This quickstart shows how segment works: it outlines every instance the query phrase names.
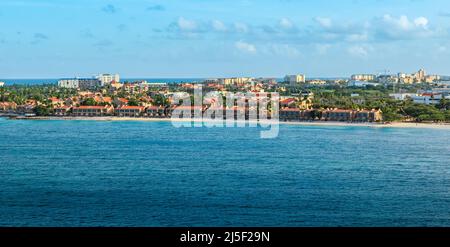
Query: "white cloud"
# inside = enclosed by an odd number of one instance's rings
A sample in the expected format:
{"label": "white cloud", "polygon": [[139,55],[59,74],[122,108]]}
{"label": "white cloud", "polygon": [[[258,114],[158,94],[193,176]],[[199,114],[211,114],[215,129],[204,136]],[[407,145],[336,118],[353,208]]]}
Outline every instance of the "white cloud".
{"label": "white cloud", "polygon": [[369,54],[369,48],[364,46],[356,45],[357,46],[352,46],[347,49],[348,53],[353,56],[362,58],[366,58]]}
{"label": "white cloud", "polygon": [[248,26],[244,23],[236,22],[234,25],[235,30],[238,32],[243,33],[247,33],[249,30]]}
{"label": "white cloud", "polygon": [[438,51],[438,52],[443,53],[447,52],[448,50],[449,49],[445,46],[439,46]]}
{"label": "white cloud", "polygon": [[279,23],[280,26],[285,29],[290,29],[294,27],[294,24],[287,18],[282,18]]}
{"label": "white cloud", "polygon": [[329,44],[318,44],[317,46],[316,44],[316,48],[317,52],[321,55],[324,55],[328,53],[328,51],[331,47],[331,45]]}
{"label": "white cloud", "polygon": [[383,21],[387,24],[388,24],[393,28],[404,31],[408,31],[420,29],[425,29],[428,27],[428,23],[429,23],[428,19],[424,17],[419,17],[415,19],[413,20],[415,21],[410,21],[408,17],[404,15],[403,15],[398,18],[393,17],[389,15],[384,15],[383,17]]}
{"label": "white cloud", "polygon": [[384,15],[381,19],[375,20],[374,24],[375,24],[376,33],[382,38],[395,39],[402,39],[421,38],[433,36],[438,34],[438,30],[434,30],[429,28],[429,22],[427,18],[423,17],[419,17],[411,20],[405,15],[396,18],[390,15]]}
{"label": "white cloud", "polygon": [[266,51],[269,55],[273,55],[286,58],[296,58],[300,56],[301,55],[300,51],[296,48],[290,45],[286,44],[272,44],[267,47]]}
{"label": "white cloud", "polygon": [[235,43],[235,47],[239,50],[248,53],[256,53],[256,47],[252,44],[243,41],[239,41]]}
{"label": "white cloud", "polygon": [[357,34],[352,34],[348,35],[346,40],[352,42],[356,42],[367,41],[369,39],[369,35],[368,32],[365,31],[365,32]]}
{"label": "white cloud", "polygon": [[212,26],[214,30],[222,32],[227,31],[227,29],[226,25],[222,22],[218,20],[213,20],[212,22]]}
{"label": "white cloud", "polygon": [[421,27],[426,29],[428,24],[428,19],[424,17],[418,17],[420,18],[416,18],[414,21],[414,22],[417,27]]}
{"label": "white cloud", "polygon": [[179,17],[177,24],[179,28],[181,31],[190,32],[195,31],[197,28],[197,23],[195,21],[186,19],[183,17]]}
{"label": "white cloud", "polygon": [[318,17],[316,17],[315,20],[317,22],[323,27],[326,28],[331,28],[332,26],[332,20],[328,18]]}

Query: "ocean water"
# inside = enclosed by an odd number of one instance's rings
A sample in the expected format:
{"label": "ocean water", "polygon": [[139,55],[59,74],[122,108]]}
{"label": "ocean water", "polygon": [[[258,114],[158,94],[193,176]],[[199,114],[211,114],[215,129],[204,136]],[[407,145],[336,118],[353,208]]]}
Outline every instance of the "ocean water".
{"label": "ocean water", "polygon": [[450,226],[450,131],[434,129],[411,129],[352,127],[329,127],[282,125],[277,139],[259,139],[259,128],[175,128],[168,122],[33,121],[14,121],[0,118],[0,226]]}

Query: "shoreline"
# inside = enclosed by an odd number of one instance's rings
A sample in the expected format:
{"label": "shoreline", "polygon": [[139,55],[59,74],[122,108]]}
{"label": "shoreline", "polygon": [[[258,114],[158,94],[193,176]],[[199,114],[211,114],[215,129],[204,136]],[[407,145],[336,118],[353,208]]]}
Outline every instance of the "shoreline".
{"label": "shoreline", "polygon": [[[374,123],[364,122],[360,123],[350,122],[333,122],[319,121],[309,122],[279,121],[279,124],[286,125],[313,126],[358,127],[387,128],[405,128],[438,129],[450,129],[450,123],[424,123],[402,122],[380,123]],[[117,122],[124,121],[147,122],[169,122],[173,121],[178,122],[197,122],[220,123],[225,123],[225,121],[217,120],[188,119],[155,118],[142,118],[106,116],[104,117],[54,117],[51,116],[47,117],[40,117],[10,118],[12,120],[29,120],[48,121],[57,120],[62,121],[66,120],[71,121],[112,121]],[[267,125],[274,124],[272,121],[236,121],[233,123],[258,123]]]}

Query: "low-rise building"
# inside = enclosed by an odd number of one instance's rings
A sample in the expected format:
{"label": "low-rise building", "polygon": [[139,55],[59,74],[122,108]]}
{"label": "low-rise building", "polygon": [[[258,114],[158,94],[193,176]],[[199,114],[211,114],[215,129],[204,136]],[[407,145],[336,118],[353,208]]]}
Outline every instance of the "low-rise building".
{"label": "low-rise building", "polygon": [[327,84],[327,81],[323,80],[310,80],[312,81],[308,81],[307,84],[319,86],[322,86]]}
{"label": "low-rise building", "polygon": [[77,107],[74,107],[72,110],[72,115],[77,116],[105,116],[112,115],[114,112],[114,108],[111,106],[81,106]]}
{"label": "low-rise building", "polygon": [[121,107],[119,106],[124,106],[128,104],[129,100],[124,98],[118,98],[114,99],[113,103],[118,106]]}
{"label": "low-rise building", "polygon": [[376,75],[370,74],[355,74],[351,76],[351,80],[358,81],[374,81],[376,77]]}
{"label": "low-rise building", "polygon": [[146,112],[147,117],[165,117],[166,115],[165,111],[165,107],[159,106],[149,106],[151,107],[147,107]]}
{"label": "low-rise building", "polygon": [[185,106],[181,105],[183,106],[174,106],[170,108],[169,107],[167,112],[168,116],[170,116],[174,115],[179,118],[201,118],[203,113],[203,107],[201,106]]}
{"label": "low-rise building", "polygon": [[348,86],[351,87],[359,87],[374,86],[378,86],[382,84],[379,83],[365,81],[361,81],[357,80],[358,81],[352,80],[348,82]]}
{"label": "low-rise building", "polygon": [[296,121],[300,120],[301,116],[301,112],[300,109],[296,108],[281,108],[279,112],[279,117],[280,121]]}
{"label": "low-rise building", "polygon": [[356,111],[354,112],[353,121],[358,122],[378,122],[382,121],[382,112],[379,110],[362,110],[360,111]]}
{"label": "low-rise building", "polygon": [[123,117],[138,117],[142,115],[145,111],[145,107],[141,106],[123,106],[115,109],[115,112],[116,116]]}
{"label": "low-rise building", "polygon": [[389,94],[390,97],[396,100],[403,100],[401,101],[412,98],[413,97],[418,95],[414,93],[392,93],[394,94]]}
{"label": "low-rise building", "polygon": [[332,109],[330,110],[326,110],[322,112],[322,120],[327,121],[344,121],[348,122],[352,121],[353,117],[353,112],[352,110]]}
{"label": "low-rise building", "polygon": [[424,94],[413,96],[412,99],[414,103],[429,105],[432,104],[439,104],[443,98],[448,99],[450,100],[450,96],[445,96],[444,94],[438,93],[422,93]]}
{"label": "low-rise building", "polygon": [[294,107],[296,103],[296,99],[294,98],[286,98],[281,100],[280,101],[280,107],[284,108],[285,107]]}
{"label": "low-rise building", "polygon": [[54,114],[57,116],[66,116],[70,115],[70,110],[73,108],[70,106],[60,106],[55,108],[54,109]]}
{"label": "low-rise building", "polygon": [[13,111],[17,109],[17,104],[13,102],[0,102],[0,111],[5,112]]}

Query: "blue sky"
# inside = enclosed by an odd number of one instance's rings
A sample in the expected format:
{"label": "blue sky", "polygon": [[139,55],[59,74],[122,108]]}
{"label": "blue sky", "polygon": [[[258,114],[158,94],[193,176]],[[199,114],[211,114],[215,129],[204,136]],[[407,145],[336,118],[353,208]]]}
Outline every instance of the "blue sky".
{"label": "blue sky", "polygon": [[450,74],[450,3],[445,0],[347,0],[333,1],[318,0],[168,0],[164,1],[124,0],[0,0],[0,78],[48,78],[74,76],[88,76],[98,73],[119,73],[124,77],[214,77],[237,76],[262,76],[281,77],[286,74],[305,73],[310,77],[348,76],[353,73],[380,73],[385,70],[411,72],[423,67],[430,73]]}

